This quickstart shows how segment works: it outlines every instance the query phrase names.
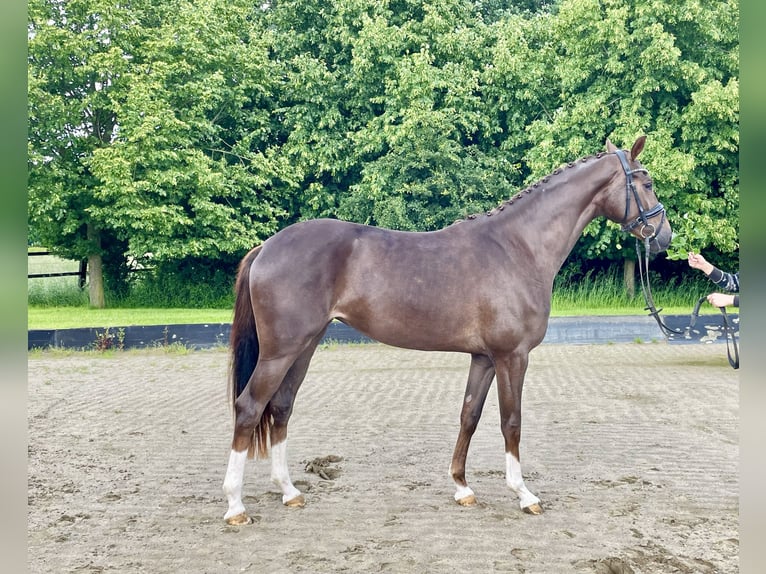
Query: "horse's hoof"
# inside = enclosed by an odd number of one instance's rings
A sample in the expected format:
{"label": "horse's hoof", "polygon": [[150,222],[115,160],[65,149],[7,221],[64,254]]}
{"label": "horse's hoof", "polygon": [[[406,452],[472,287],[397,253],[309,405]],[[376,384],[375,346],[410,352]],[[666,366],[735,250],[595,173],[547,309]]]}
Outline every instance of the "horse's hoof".
{"label": "horse's hoof", "polygon": [[299,494],[293,498],[284,502],[283,504],[288,507],[295,508],[300,508],[305,506],[305,500],[303,495]]}
{"label": "horse's hoof", "polygon": [[226,519],[226,523],[233,526],[238,526],[252,524],[254,520],[244,512]]}
{"label": "horse's hoof", "polygon": [[534,503],[529,506],[523,508],[523,511],[528,514],[535,515],[539,515],[543,514],[543,510],[542,506],[538,503]]}
{"label": "horse's hoof", "polygon": [[460,505],[463,506],[472,506],[476,504],[476,499],[475,495],[471,494],[469,495],[459,499],[458,498],[456,502]]}

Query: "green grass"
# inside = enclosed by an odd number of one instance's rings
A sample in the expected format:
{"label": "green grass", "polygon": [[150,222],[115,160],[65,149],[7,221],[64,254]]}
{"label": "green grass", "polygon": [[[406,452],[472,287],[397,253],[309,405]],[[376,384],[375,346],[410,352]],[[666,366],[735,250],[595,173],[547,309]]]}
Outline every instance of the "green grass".
{"label": "green grass", "polygon": [[[87,290],[79,290],[76,277],[28,279],[28,329],[59,329],[85,327],[99,328],[141,325],[228,323],[232,317],[232,305],[223,305],[219,308],[182,308],[183,301],[177,301],[170,307],[125,301],[119,305],[104,309],[89,309]],[[619,274],[606,272],[594,276],[590,273],[565,283],[562,277],[554,288],[551,316],[620,315],[634,316],[647,315],[640,290],[632,299],[625,294]],[[692,274],[680,282],[652,282],[655,303],[668,315],[689,315],[698,297],[713,290],[711,284],[704,278]],[[38,273],[77,270],[77,263],[64,261],[52,256],[29,257],[29,273]],[[717,309],[704,304],[701,313],[718,313]],[[222,293],[217,299],[225,299],[228,294]]]}
{"label": "green grass", "polygon": [[[552,299],[552,316],[613,315],[641,315],[648,314],[645,308],[645,301],[638,278],[634,297],[629,297],[625,291],[621,273],[614,268],[609,271],[599,273],[587,272],[583,276],[567,280],[562,275],[557,278]],[[654,276],[650,278],[650,286],[655,306],[667,315],[682,315],[691,313],[699,297],[712,291],[714,286],[700,274],[690,273],[680,279],[676,278],[664,281]],[[702,305],[700,313],[714,313],[719,311],[709,305]]]}
{"label": "green grass", "polygon": [[111,327],[141,325],[204,324],[229,323],[232,318],[232,309],[150,309],[144,308],[126,309],[122,308],[110,309],[94,309],[86,307],[66,307],[28,307],[28,329],[57,329],[87,327]]}
{"label": "green grass", "polygon": [[[230,323],[232,318],[232,309],[93,309],[86,307],[67,307],[28,307],[28,329],[59,329],[89,327],[99,328],[140,325],[207,324]],[[647,315],[641,306],[621,307],[610,307],[579,305],[552,309],[551,316],[600,316],[615,315],[634,316]],[[692,306],[663,307],[663,315],[689,315],[692,310]],[[719,312],[707,305],[701,312],[708,314]]]}

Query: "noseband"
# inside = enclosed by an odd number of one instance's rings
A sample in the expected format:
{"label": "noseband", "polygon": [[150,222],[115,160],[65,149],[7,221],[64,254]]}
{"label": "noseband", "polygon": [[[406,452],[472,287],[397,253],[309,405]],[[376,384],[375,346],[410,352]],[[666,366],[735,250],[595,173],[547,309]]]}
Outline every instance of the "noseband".
{"label": "noseband", "polygon": [[[657,232],[657,228],[662,226],[665,216],[665,207],[659,202],[649,210],[645,210],[640,199],[633,180],[633,174],[640,172],[648,175],[648,171],[642,168],[634,170],[630,168],[624,150],[616,150],[615,152],[621,163],[626,177],[626,200],[625,211],[621,227],[622,231],[630,232],[640,225],[642,226],[640,232],[642,238],[649,241],[655,239]],[[639,214],[632,222],[627,222],[630,209],[631,194],[638,208]],[[648,220],[662,213],[662,219],[657,227],[650,223]]]}

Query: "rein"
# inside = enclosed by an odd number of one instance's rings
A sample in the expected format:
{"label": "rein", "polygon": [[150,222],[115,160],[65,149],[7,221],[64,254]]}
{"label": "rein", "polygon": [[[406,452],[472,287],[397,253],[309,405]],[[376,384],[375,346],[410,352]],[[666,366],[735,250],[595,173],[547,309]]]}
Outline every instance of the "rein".
{"label": "rein", "polygon": [[[725,307],[720,307],[723,319],[724,330],[726,338],[727,348],[727,356],[730,366],[735,369],[739,369],[739,357],[738,344],[734,334],[734,329],[729,320]],[[701,296],[693,310],[688,331],[693,327],[699,314],[699,310],[702,303],[706,300],[707,296]]]}
{"label": "rein", "polygon": [[655,319],[666,339],[670,335],[685,335],[684,331],[679,330],[669,327],[660,316],[662,309],[655,306],[649,281],[649,266],[650,238],[644,238],[644,253],[642,258],[639,239],[636,237],[636,250],[642,291],[646,305],[645,309]]}
{"label": "rein", "polygon": [[[655,306],[651,291],[648,274],[650,238],[644,238],[644,254],[642,258],[639,239],[636,237],[636,250],[639,266],[639,272],[642,290],[646,304],[644,308],[656,321],[666,339],[672,335],[680,335],[687,336],[696,323],[702,303],[706,300],[707,296],[702,296],[697,302],[692,312],[689,326],[683,331],[669,327],[660,316],[662,309]],[[725,307],[720,307],[723,319],[723,325],[727,346],[727,356],[730,366],[735,369],[739,369],[739,357],[738,344],[734,332],[734,328],[731,324]]]}

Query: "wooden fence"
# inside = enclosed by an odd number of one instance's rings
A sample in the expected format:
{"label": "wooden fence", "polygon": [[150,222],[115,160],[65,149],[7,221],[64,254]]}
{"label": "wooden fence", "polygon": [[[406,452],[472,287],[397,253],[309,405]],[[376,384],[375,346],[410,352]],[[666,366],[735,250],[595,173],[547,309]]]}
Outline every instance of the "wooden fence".
{"label": "wooden fence", "polygon": [[[78,271],[66,272],[40,273],[34,273],[28,274],[28,278],[43,278],[50,277],[73,276],[78,276],[78,283],[80,288],[84,288],[87,277],[87,261],[84,260],[79,263],[79,267]],[[48,251],[40,251],[38,252],[28,252],[28,256],[39,256],[52,255],[52,253]]]}

